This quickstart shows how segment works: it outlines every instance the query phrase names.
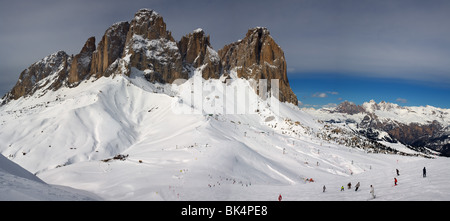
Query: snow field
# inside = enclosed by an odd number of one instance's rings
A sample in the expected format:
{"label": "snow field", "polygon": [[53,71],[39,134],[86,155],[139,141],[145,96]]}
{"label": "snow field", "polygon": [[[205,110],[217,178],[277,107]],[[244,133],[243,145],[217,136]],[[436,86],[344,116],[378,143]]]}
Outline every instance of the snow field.
{"label": "snow field", "polygon": [[[188,81],[180,85],[169,85],[151,84],[143,79],[143,73],[133,69],[130,78],[120,75],[83,83],[75,88],[48,92],[43,96],[30,99],[23,98],[1,107],[0,152],[11,160],[19,164],[46,182],[89,191],[107,200],[276,200],[280,193],[284,200],[369,200],[369,184],[375,185],[376,200],[449,200],[450,173],[445,170],[450,162],[447,158],[429,159],[381,154],[369,154],[362,150],[327,142],[314,137],[314,133],[322,127],[312,116],[289,104],[280,104],[278,112],[273,111],[265,101],[259,100],[258,113],[244,114],[177,114],[172,109],[174,103],[188,109],[194,107],[191,98],[192,82]],[[202,95],[203,105],[220,108],[220,99],[225,99],[222,104],[232,104],[231,97],[220,98],[221,80],[209,80],[210,84],[220,91],[206,90]],[[347,190],[340,192],[340,187],[352,183],[353,189],[358,181],[362,183],[359,191]],[[399,186],[392,187],[396,168],[400,169]],[[429,177],[423,179],[420,174],[424,165],[429,172]],[[240,87],[249,82],[238,79],[232,83]],[[110,159],[118,154],[125,156],[123,160]],[[324,184],[327,188],[326,193],[321,192]],[[305,181],[312,178],[314,182]]]}

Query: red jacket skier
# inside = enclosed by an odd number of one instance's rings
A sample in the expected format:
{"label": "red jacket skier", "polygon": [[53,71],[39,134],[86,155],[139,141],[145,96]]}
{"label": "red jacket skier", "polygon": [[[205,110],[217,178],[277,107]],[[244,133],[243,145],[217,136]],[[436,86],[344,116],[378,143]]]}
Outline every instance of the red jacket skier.
{"label": "red jacket skier", "polygon": [[397,180],[398,179],[394,178],[395,187],[397,184]]}
{"label": "red jacket skier", "polygon": [[281,193],[280,195],[279,193],[278,200],[279,201],[283,200],[282,199]]}

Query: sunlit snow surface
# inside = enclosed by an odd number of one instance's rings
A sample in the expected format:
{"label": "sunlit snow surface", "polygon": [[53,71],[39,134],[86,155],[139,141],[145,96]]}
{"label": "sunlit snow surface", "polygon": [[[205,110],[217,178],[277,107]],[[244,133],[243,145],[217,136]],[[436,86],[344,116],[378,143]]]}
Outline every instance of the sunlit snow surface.
{"label": "sunlit snow surface", "polygon": [[[361,149],[352,148],[320,140],[314,134],[323,127],[314,117],[290,104],[280,104],[278,112],[268,105],[267,101],[259,100],[258,111],[246,114],[210,114],[202,111],[198,114],[177,114],[172,107],[199,108],[191,99],[192,79],[180,85],[163,85],[147,83],[142,72],[134,70],[129,78],[121,75],[83,82],[76,88],[64,88],[55,92],[37,93],[31,98],[22,98],[0,108],[0,152],[6,157],[33,173],[46,183],[66,186],[91,192],[106,200],[276,200],[280,193],[284,200],[370,200],[369,185],[375,186],[376,200],[450,200],[450,160],[446,158],[429,159],[386,154],[370,154]],[[210,80],[204,82],[207,86],[202,95],[203,107],[210,107],[222,98],[223,80]],[[242,87],[248,85],[247,80],[235,79],[229,87]],[[119,154],[126,156],[124,161],[110,159]],[[422,177],[422,168],[427,167],[427,178]],[[357,182],[362,184],[357,193],[353,190]],[[225,107],[229,104],[231,98],[225,98]],[[395,176],[398,180],[398,186],[393,186]],[[352,189],[347,189],[348,182],[352,182]],[[400,170],[400,176],[396,176],[395,168]],[[15,190],[16,185],[8,184],[11,189]],[[341,186],[345,186],[345,191],[340,191]],[[321,191],[325,184],[326,192]],[[312,178],[314,182],[305,181]]]}

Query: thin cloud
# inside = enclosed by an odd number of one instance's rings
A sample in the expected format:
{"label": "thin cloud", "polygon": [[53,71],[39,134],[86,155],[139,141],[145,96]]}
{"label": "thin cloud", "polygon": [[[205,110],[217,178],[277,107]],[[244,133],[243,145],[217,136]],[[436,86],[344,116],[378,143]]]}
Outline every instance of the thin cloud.
{"label": "thin cloud", "polygon": [[398,98],[397,97],[396,102],[404,104],[408,102],[407,99],[402,98]]}
{"label": "thin cloud", "polygon": [[318,93],[314,93],[312,96],[312,97],[323,98],[325,98],[329,96],[325,93],[317,92]]}
{"label": "thin cloud", "polygon": [[317,92],[313,94],[312,95],[311,97],[321,98],[325,98],[328,97],[329,93],[331,95],[337,95],[340,93],[333,91],[328,91],[326,92]]}

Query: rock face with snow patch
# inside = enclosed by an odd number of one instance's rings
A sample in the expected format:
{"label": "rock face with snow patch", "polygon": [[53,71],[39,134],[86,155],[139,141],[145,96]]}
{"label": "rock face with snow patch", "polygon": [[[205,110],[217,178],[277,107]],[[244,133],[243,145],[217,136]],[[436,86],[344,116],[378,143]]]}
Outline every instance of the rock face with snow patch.
{"label": "rock face with snow patch", "polygon": [[268,92],[270,89],[270,79],[279,79],[279,90],[280,88],[279,100],[283,102],[286,101],[296,105],[298,102],[297,98],[290,87],[287,76],[286,61],[281,47],[276,44],[267,28],[257,27],[248,31],[244,39],[225,46],[223,49],[219,50],[219,55],[221,59],[223,67],[225,73],[229,73],[233,68],[237,73],[239,78],[242,77],[246,79],[256,79],[254,80],[264,79],[268,79]]}
{"label": "rock face with snow patch", "polygon": [[63,51],[59,51],[53,54],[52,54],[33,64],[21,73],[18,81],[11,91],[6,94],[4,101],[5,103],[12,99],[17,99],[23,96],[30,95],[34,93],[37,89],[43,88],[55,90],[60,88],[64,83],[66,79],[72,60],[70,56]]}
{"label": "rock face with snow patch", "polygon": [[92,55],[96,48],[95,45],[95,37],[90,37],[86,42],[79,54],[75,55],[72,61],[72,64],[69,73],[68,80],[69,86],[76,86],[80,81],[84,79],[89,75],[91,67]]}
{"label": "rock face with snow patch", "polygon": [[118,59],[122,57],[127,35],[129,28],[129,22],[120,22],[114,24],[109,28],[107,30],[98,45],[96,51],[93,52],[92,58],[92,62],[90,74],[98,78],[104,76],[110,76],[112,71],[107,71],[108,67],[114,62]]}
{"label": "rock face with snow patch", "polygon": [[171,83],[178,78],[187,79],[188,75],[188,71],[183,69],[181,55],[179,52],[177,45],[170,32],[166,30],[166,25],[160,15],[154,11],[146,9],[140,9],[135,15],[130,25],[126,40],[124,58],[128,64],[128,73],[124,73],[128,76],[131,72],[131,68],[135,68],[145,72],[146,79],[152,82]]}
{"label": "rock face with snow patch", "polygon": [[191,66],[194,68],[202,67],[202,78],[207,79],[212,78],[217,79],[220,77],[221,65],[220,59],[217,53],[212,48],[210,44],[210,37],[205,35],[204,31],[202,29],[198,29],[191,33],[182,37],[178,44],[179,49],[182,56],[184,65]]}

